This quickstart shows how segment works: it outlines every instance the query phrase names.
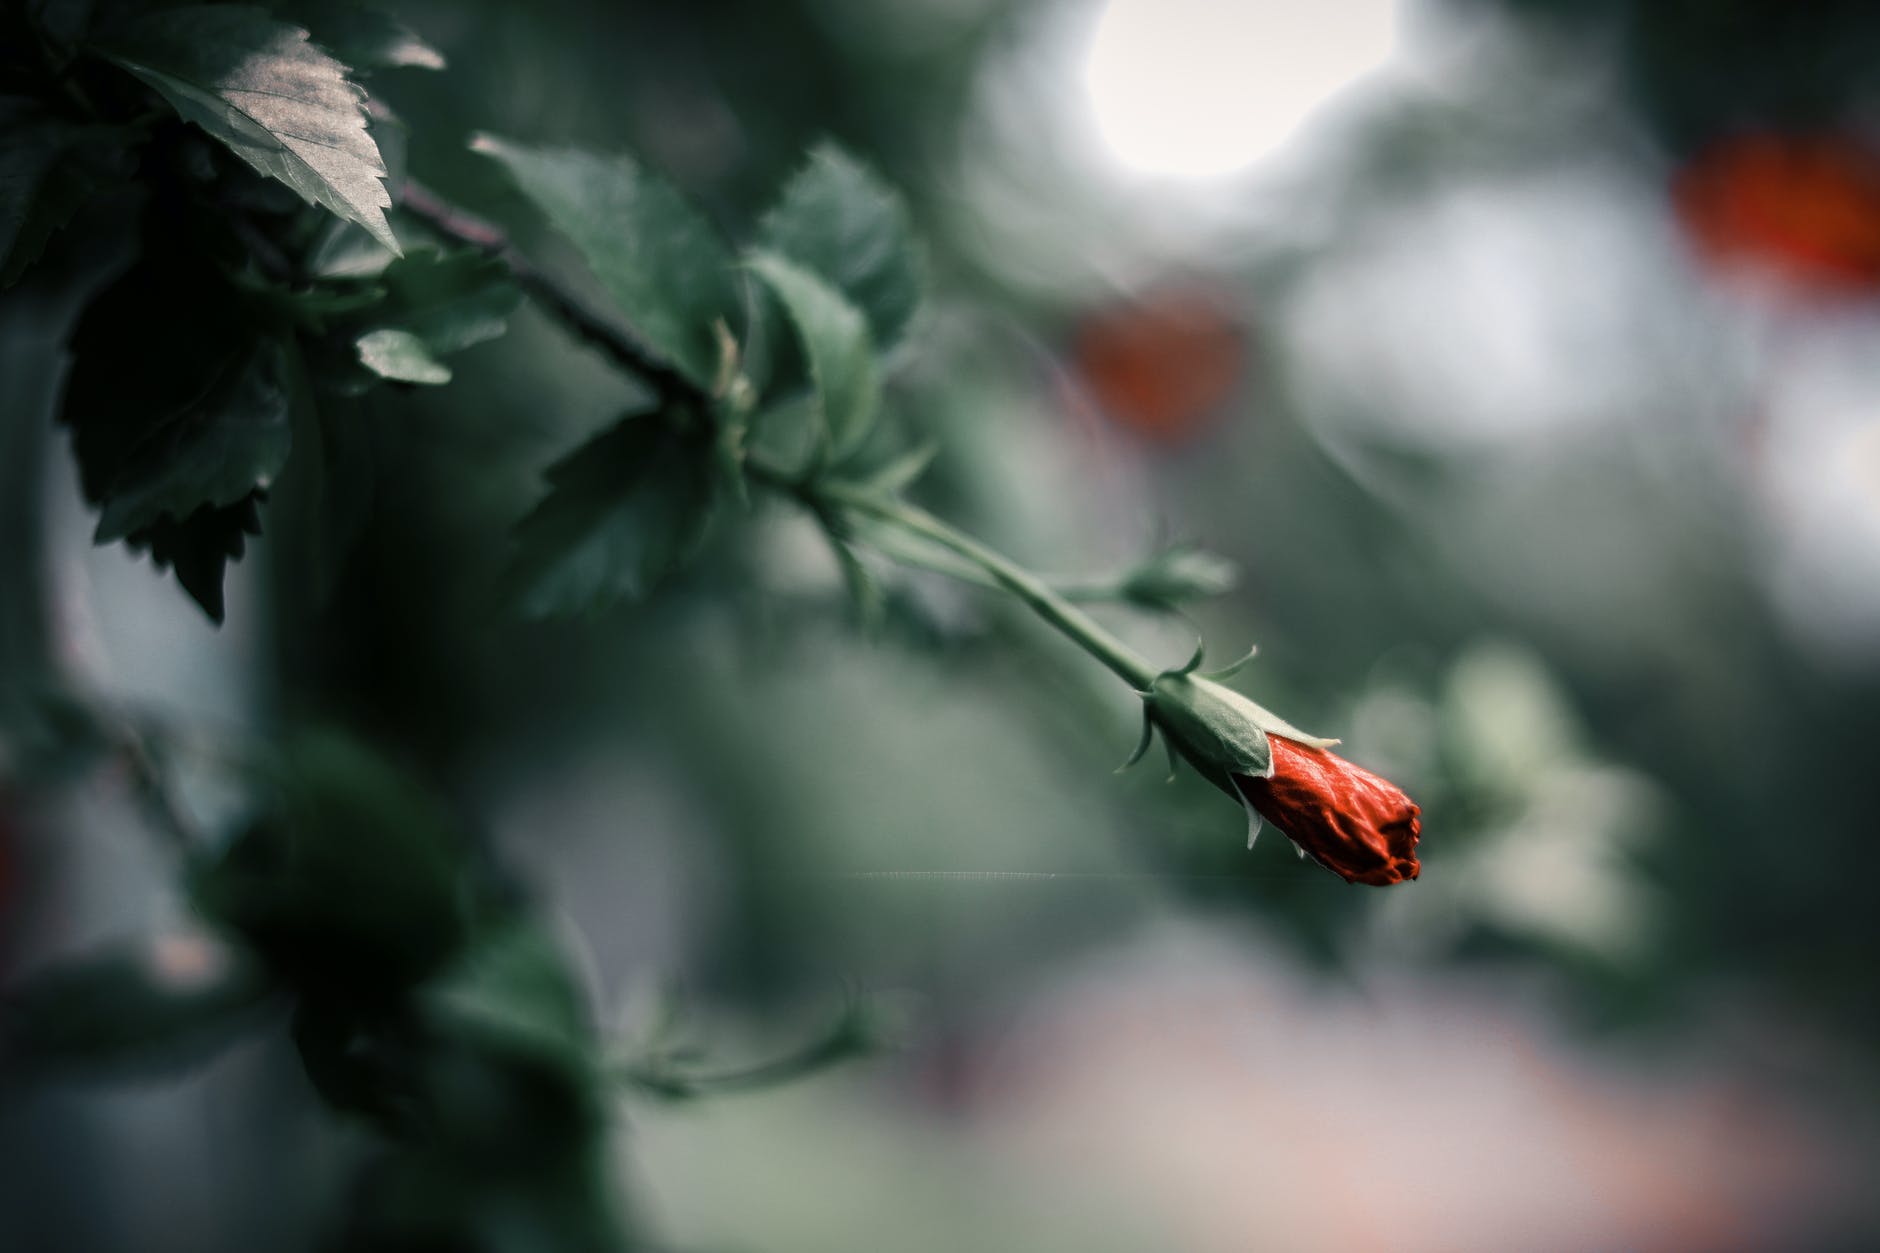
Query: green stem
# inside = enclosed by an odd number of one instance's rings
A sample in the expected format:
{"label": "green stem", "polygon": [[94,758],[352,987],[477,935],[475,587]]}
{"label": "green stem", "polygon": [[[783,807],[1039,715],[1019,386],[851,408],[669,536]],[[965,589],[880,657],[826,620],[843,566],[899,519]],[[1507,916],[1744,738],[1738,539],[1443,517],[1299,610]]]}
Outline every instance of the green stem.
{"label": "green stem", "polygon": [[821,498],[857,514],[890,524],[930,541],[975,565],[1045,620],[1138,691],[1146,691],[1160,671],[1028,569],[931,514],[905,503],[837,485],[820,488]]}
{"label": "green stem", "polygon": [[[751,458],[744,461],[747,478],[795,496],[818,514],[836,506],[892,525],[929,541],[971,563],[1138,691],[1147,691],[1159,671],[1037,575],[930,514],[902,502],[844,486],[810,484]],[[399,206],[444,238],[485,251],[503,263],[521,287],[553,317],[643,377],[670,399],[685,396],[708,399],[703,391],[649,354],[645,347],[606,320],[596,317],[555,281],[528,262],[501,231],[471,217],[409,179],[399,187]]]}

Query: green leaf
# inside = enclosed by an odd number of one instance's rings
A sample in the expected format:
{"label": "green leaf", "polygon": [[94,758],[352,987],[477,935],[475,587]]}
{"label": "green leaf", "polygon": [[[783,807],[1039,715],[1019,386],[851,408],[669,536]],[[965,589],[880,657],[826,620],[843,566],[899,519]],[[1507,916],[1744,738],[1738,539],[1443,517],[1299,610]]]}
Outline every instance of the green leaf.
{"label": "green leaf", "polygon": [[756,253],[748,265],[776,293],[789,315],[805,351],[831,453],[839,460],[854,450],[868,435],[880,407],[881,388],[874,348],[865,317],[837,290],[807,270],[776,254]]}
{"label": "green leaf", "polygon": [[513,1057],[582,1075],[593,1063],[593,1031],[586,1002],[566,955],[543,929],[514,919],[480,937],[423,995],[424,1012],[443,1030],[457,1039],[474,1039],[479,1045]]}
{"label": "green leaf", "polygon": [[521,296],[501,262],[477,252],[465,250],[448,253],[421,250],[396,261],[382,271],[378,280],[386,292],[385,303],[373,315],[378,324],[410,332],[435,355],[450,354],[501,336]]}
{"label": "green leaf", "polygon": [[312,40],[345,64],[363,70],[410,68],[441,70],[446,66],[442,55],[392,15],[374,6],[323,1],[312,3],[297,3],[290,6],[290,17],[309,29]]}
{"label": "green leaf", "polygon": [[631,416],[588,442],[547,471],[551,490],[516,529],[516,552],[505,577],[511,596],[525,613],[535,617],[600,611],[621,600],[644,597],[697,547],[713,512],[715,481],[709,437],[693,431],[678,431],[657,415]]}
{"label": "green leaf", "polygon": [[126,536],[125,543],[134,550],[147,550],[158,569],[173,569],[179,582],[216,625],[223,623],[225,612],[223,585],[226,563],[243,557],[247,538],[261,534],[259,508],[266,494],[258,490],[227,506],[204,506],[182,519],[163,518],[146,528]]}
{"label": "green leaf", "polygon": [[603,156],[579,150],[532,149],[483,134],[472,145],[502,163],[524,195],[542,211],[552,226],[572,243],[649,348],[700,389],[709,389],[717,377],[720,351],[715,324],[733,320],[739,303],[729,255],[715,232],[672,188],[625,156]]}
{"label": "green leaf", "polygon": [[257,966],[205,936],[178,934],[74,960],[42,972],[0,997],[0,1072],[18,1076],[160,1073],[209,1057],[250,1021],[250,1012],[272,989]]}
{"label": "green leaf", "polygon": [[271,773],[271,801],[251,826],[192,874],[193,899],[203,915],[245,939],[290,983],[358,996],[407,986],[440,967],[457,952],[467,933],[464,850],[449,816],[429,794],[362,744],[331,732],[302,735],[285,749]]}
{"label": "green leaf", "polygon": [[[318,371],[317,383],[328,392],[356,395],[369,381],[347,366],[358,366],[380,378],[415,384],[443,384],[452,374],[439,358],[500,336],[521,295],[502,263],[472,249],[446,253],[428,249],[411,253],[385,266],[370,284],[331,279],[332,292],[325,304],[351,316],[333,329],[349,343],[349,364],[326,360]],[[297,311],[304,320],[317,314],[299,296]],[[347,294],[356,302],[350,310],[343,306]],[[323,343],[316,351],[325,352],[331,346]]]}
{"label": "green leaf", "polygon": [[835,286],[866,315],[875,341],[884,351],[898,341],[919,306],[923,282],[921,265],[901,198],[874,174],[835,147],[824,144],[812,152],[808,164],[788,182],[779,201],[760,223],[757,240],[761,249],[780,254]]}
{"label": "green leaf", "polygon": [[272,481],[287,461],[291,440],[283,351],[278,343],[260,340],[221,367],[200,399],[165,423],[158,424],[141,439],[107,491],[94,540],[100,544],[127,537],[164,519],[182,520],[202,509],[233,505]]}
{"label": "green leaf", "polygon": [[35,100],[0,96],[0,134],[7,138],[0,146],[0,288],[11,286],[39,256],[50,239],[88,199],[104,187],[121,183],[128,160],[125,130],[116,127],[79,125],[47,113]]}
{"label": "green leaf", "polygon": [[389,380],[418,384],[444,384],[452,378],[451,370],[432,355],[424,340],[409,331],[388,328],[365,333],[356,342],[360,362],[370,371]]}
{"label": "green leaf", "polygon": [[72,362],[59,419],[69,428],[83,495],[100,508],[99,543],[120,537],[133,548],[147,548],[160,566],[173,566],[181,582],[215,622],[222,620],[222,570],[229,559],[242,555],[248,535],[259,533],[258,502],[285,462],[291,440],[283,347],[259,333],[248,298],[219,279],[209,259],[172,240],[145,250],[141,260],[95,299],[76,326],[70,345]]}
{"label": "green leaf", "polygon": [[259,172],[284,183],[309,201],[360,224],[394,253],[399,248],[383,213],[392,202],[382,182],[386,168],[368,131],[363,92],[348,79],[346,67],[311,43],[305,30],[276,20],[263,9],[229,5],[207,5],[161,10],[124,27],[99,50],[153,88],[186,119],[201,127]]}

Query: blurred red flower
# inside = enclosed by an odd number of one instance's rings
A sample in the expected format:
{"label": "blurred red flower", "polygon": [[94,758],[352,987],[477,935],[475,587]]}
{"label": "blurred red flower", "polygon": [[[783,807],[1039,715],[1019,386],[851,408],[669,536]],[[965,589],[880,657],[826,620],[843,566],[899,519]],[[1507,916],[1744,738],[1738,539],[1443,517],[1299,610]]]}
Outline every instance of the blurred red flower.
{"label": "blurred red flower", "polygon": [[1671,190],[1679,221],[1712,269],[1724,272],[1756,271],[1777,276],[1806,294],[1857,294],[1880,288],[1880,156],[1851,138],[1834,134],[1794,135],[1751,134],[1724,140],[1699,153],[1676,174]]}
{"label": "blurred red flower", "polygon": [[1242,376],[1246,354],[1245,331],[1223,294],[1198,285],[1169,287],[1086,315],[1076,330],[1073,352],[1076,370],[1106,416],[1140,436],[1168,444],[1182,443],[1200,433],[1218,413]]}
{"label": "blurred red flower", "polygon": [[1300,744],[1277,735],[1269,735],[1273,766],[1272,778],[1237,776],[1236,783],[1257,812],[1280,828],[1304,853],[1348,882],[1385,886],[1417,878],[1420,868],[1415,850],[1420,838],[1420,810],[1398,786],[1328,751]]}

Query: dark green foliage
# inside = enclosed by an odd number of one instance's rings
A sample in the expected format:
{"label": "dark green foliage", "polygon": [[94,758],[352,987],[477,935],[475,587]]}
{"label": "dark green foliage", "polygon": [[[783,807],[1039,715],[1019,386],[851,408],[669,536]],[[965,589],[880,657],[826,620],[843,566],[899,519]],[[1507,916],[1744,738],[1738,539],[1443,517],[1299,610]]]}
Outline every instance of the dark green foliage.
{"label": "dark green foliage", "polygon": [[11,990],[0,1001],[0,1072],[17,1081],[48,1075],[161,1075],[211,1054],[252,1021],[252,1011],[274,988],[254,962],[196,936],[178,935],[159,942],[109,951],[53,968]]}
{"label": "dark green foliage", "polygon": [[192,896],[203,914],[257,951],[296,987],[394,992],[428,976],[457,952],[466,937],[468,900],[461,838],[434,801],[399,772],[360,745],[330,734],[309,734],[286,749],[273,776],[268,808],[242,834],[195,872]]}
{"label": "dark green foliage", "polygon": [[444,69],[444,57],[386,10],[367,4],[341,2],[323,3],[318,0],[294,0],[277,6],[288,20],[307,28],[314,43],[356,72],[403,68]]}
{"label": "dark green foliage", "polygon": [[98,44],[104,53],[156,90],[182,117],[202,128],[257,171],[289,186],[309,201],[360,224],[394,252],[398,245],[383,214],[392,202],[381,181],[386,168],[369,133],[361,91],[348,79],[346,66],[316,48],[300,28],[277,21],[263,9],[233,5],[208,5],[161,10],[109,32]]}
{"label": "dark green foliage", "polygon": [[355,343],[361,363],[372,372],[388,379],[421,383],[447,383],[451,372],[436,359],[500,336],[520,296],[499,263],[478,253],[421,251],[395,260],[377,277],[384,298],[357,320],[368,328],[358,333]]}
{"label": "dark green foliage", "polygon": [[776,254],[758,253],[749,263],[784,306],[807,360],[818,422],[818,455],[838,463],[847,457],[867,438],[881,403],[880,373],[867,322],[843,294],[811,272]]}
{"label": "dark green foliage", "polygon": [[0,288],[11,286],[38,257],[53,234],[62,228],[89,197],[121,183],[127,172],[126,133],[118,127],[73,121],[52,112],[32,98],[1,96],[0,102],[0,204]]}
{"label": "dark green foliage", "polygon": [[833,285],[866,315],[875,343],[884,350],[898,342],[919,307],[923,283],[922,266],[909,229],[907,212],[898,195],[859,163],[829,144],[817,147],[806,166],[788,182],[777,205],[764,217],[757,234],[758,247],[780,254]]}
{"label": "dark green foliage", "polygon": [[242,555],[246,536],[259,533],[258,504],[286,461],[291,444],[284,346],[250,321],[238,293],[201,265],[201,258],[177,249],[153,251],[101,295],[83,316],[71,342],[73,365],[60,418],[70,430],[85,498],[102,510],[96,538],[101,543],[119,539],[149,551],[159,566],[170,566],[211,619],[221,621],[223,564]]}
{"label": "dark green foliage", "polygon": [[506,167],[519,189],[576,248],[651,351],[699,388],[710,388],[721,372],[719,327],[733,321],[739,304],[727,250],[713,229],[668,185],[626,156],[601,156],[581,151],[532,149],[484,135],[475,144]]}
{"label": "dark green foliage", "polygon": [[696,548],[713,514],[715,483],[707,435],[695,427],[681,427],[657,414],[627,417],[548,469],[549,492],[516,529],[516,552],[507,577],[511,595],[521,610],[532,615],[592,613],[648,593]]}

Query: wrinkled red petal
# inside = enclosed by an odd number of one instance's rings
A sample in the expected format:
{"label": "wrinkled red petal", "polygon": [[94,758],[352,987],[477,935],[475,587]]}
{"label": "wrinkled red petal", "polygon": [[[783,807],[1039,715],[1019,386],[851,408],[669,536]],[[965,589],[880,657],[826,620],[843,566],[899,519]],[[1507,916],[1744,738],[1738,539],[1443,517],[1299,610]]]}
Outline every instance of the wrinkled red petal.
{"label": "wrinkled red petal", "polygon": [[1420,810],[1398,786],[1330,752],[1269,735],[1275,772],[1270,780],[1239,775],[1236,781],[1253,807],[1320,864],[1347,881],[1383,886],[1417,878],[1420,869],[1415,850],[1420,836]]}

